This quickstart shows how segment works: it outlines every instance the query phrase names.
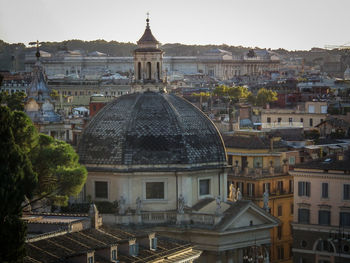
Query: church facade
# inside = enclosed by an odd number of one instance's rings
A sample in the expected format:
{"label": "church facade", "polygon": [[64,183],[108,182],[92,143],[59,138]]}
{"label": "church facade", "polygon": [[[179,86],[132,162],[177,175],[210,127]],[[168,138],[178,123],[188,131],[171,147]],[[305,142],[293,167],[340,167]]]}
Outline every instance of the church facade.
{"label": "church facade", "polygon": [[158,42],[152,34],[148,18],[146,30],[138,42],[138,47],[134,52],[134,65],[136,74],[129,94],[121,96],[108,104],[95,115],[85,129],[78,146],[79,161],[86,166],[88,173],[84,195],[89,197],[92,201],[107,201],[117,203],[118,214],[102,214],[104,224],[132,224],[148,226],[166,236],[178,238],[194,242],[200,249],[205,251],[199,262],[241,262],[259,256],[259,262],[269,262],[270,229],[280,221],[249,201],[241,200],[241,196],[237,196],[237,202],[227,200],[227,174],[228,168],[225,148],[221,135],[209,118],[197,108],[182,98],[166,92],[166,81],[163,77],[163,53],[158,46]]}

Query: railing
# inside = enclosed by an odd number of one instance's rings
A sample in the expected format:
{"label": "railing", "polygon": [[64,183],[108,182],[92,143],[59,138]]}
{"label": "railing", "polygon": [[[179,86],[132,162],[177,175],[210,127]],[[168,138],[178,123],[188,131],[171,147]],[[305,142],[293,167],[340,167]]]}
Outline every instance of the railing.
{"label": "railing", "polygon": [[263,129],[276,128],[286,128],[291,127],[298,128],[302,128],[304,127],[303,122],[273,122],[271,123],[262,123],[262,127]]}

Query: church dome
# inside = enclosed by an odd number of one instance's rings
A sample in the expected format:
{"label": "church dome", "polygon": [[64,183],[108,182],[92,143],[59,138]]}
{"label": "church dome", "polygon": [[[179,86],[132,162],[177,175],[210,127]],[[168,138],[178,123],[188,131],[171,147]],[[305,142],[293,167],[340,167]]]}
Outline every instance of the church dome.
{"label": "church dome", "polygon": [[161,171],[192,170],[206,168],[218,168],[226,166],[226,154],[222,138],[215,126],[202,112],[190,103],[176,95],[161,93],[146,92],[123,95],[107,105],[92,119],[82,135],[78,148],[81,162],[91,171],[125,171],[142,170]]}

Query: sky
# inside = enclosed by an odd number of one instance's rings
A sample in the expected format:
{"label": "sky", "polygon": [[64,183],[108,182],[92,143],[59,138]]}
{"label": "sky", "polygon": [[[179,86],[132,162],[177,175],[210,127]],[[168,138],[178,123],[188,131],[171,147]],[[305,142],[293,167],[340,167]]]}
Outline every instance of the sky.
{"label": "sky", "polygon": [[91,40],[101,39],[135,43],[141,36],[145,28],[146,13],[150,12],[150,24],[153,34],[162,44],[169,43],[195,44],[199,45],[212,44],[224,44],[238,46],[268,48],[284,48],[290,50],[308,50],[314,47],[323,47],[329,44],[339,45],[350,44],[350,18],[349,14],[350,6],[350,0],[198,0],[52,0],[0,0],[0,39],[6,42],[13,43],[21,42],[27,44],[32,41],[60,41],[72,39]]}

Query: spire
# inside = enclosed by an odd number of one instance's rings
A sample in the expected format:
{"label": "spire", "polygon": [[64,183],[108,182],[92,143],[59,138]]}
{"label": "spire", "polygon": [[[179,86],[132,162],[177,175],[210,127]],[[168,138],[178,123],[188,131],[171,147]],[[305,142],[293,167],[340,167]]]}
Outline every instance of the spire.
{"label": "spire", "polygon": [[146,24],[146,28],[143,35],[142,36],[137,43],[140,47],[149,47],[158,48],[158,46],[159,42],[157,40],[153,35],[150,28],[149,21],[150,21],[149,16],[149,12],[147,12]]}
{"label": "spire", "polygon": [[147,14],[146,25],[147,23],[146,28],[149,29],[150,29],[149,24],[149,12],[145,13]]}

